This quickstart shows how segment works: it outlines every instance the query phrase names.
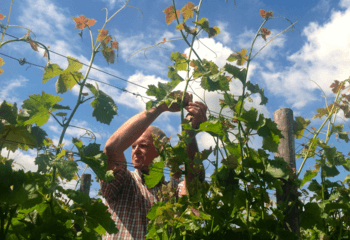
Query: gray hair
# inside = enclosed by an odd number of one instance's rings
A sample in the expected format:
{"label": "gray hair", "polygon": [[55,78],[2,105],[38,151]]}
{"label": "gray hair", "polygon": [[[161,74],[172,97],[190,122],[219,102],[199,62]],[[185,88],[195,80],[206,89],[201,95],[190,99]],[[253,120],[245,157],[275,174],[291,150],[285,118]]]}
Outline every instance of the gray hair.
{"label": "gray hair", "polygon": [[147,130],[149,130],[151,134],[156,135],[154,136],[159,136],[159,138],[157,139],[164,141],[166,139],[166,135],[165,134],[162,130],[155,126],[149,126]]}

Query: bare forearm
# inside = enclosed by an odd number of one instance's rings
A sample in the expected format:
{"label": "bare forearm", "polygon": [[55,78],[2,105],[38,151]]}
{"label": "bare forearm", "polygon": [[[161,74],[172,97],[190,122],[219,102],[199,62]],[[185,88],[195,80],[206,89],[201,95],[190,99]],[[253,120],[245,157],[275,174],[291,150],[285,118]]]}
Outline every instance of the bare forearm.
{"label": "bare forearm", "polygon": [[114,133],[107,141],[105,147],[107,149],[112,149],[120,153],[124,152],[129,146],[138,139],[151,124],[164,110],[164,105],[151,109],[147,112],[143,111],[137,114],[128,120],[116,131]]}

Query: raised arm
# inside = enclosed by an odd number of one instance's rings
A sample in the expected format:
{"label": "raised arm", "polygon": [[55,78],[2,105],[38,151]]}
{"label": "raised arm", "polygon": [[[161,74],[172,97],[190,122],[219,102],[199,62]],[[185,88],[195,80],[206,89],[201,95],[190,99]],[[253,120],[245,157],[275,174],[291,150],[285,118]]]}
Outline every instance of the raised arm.
{"label": "raised arm", "polygon": [[[164,104],[157,107],[150,109],[148,112],[145,110],[137,114],[128,120],[117,130],[113,134],[106,142],[104,151],[108,158],[108,170],[118,169],[126,163],[124,152],[127,148],[133,144],[145,131],[160,114],[166,111],[176,112],[180,110],[179,106],[177,104],[173,104],[169,109],[166,104]],[[185,100],[185,105],[187,105],[189,101],[192,101],[192,95],[186,93]],[[118,167],[117,163],[120,163]]]}

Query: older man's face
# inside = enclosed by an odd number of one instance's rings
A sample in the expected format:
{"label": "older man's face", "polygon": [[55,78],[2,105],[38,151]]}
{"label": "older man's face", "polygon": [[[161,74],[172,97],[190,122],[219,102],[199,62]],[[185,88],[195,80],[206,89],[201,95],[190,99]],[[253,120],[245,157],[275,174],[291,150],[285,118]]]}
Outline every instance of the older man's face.
{"label": "older man's face", "polygon": [[153,144],[153,139],[151,134],[149,130],[148,129],[131,145],[132,149],[132,161],[134,168],[141,170],[143,172],[148,173],[149,169],[148,168],[149,164],[151,164],[154,158],[158,156],[159,154]]}

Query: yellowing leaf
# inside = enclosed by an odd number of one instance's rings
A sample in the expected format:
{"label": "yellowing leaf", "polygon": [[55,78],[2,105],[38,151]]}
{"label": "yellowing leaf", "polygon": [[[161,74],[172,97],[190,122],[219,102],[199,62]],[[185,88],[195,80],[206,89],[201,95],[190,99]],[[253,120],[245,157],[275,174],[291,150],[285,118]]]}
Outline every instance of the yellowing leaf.
{"label": "yellowing leaf", "polygon": [[0,20],[2,20],[6,17],[4,15],[0,13]]}
{"label": "yellowing leaf", "polygon": [[105,58],[107,62],[108,63],[112,63],[113,65],[115,57],[115,53],[113,49],[113,48],[106,46],[104,46],[102,50],[102,53]]}
{"label": "yellowing leaf", "polygon": [[[171,5],[168,7],[163,11],[166,15],[166,22],[168,26],[174,19],[176,19],[174,8],[174,7],[175,6]],[[180,10],[177,10],[176,12],[177,18],[179,18],[181,13]]]}
{"label": "yellowing leaf", "polygon": [[110,40],[111,41],[112,40],[110,36],[107,36],[108,32],[108,30],[104,29],[99,29],[99,31],[98,29],[99,33],[97,37],[97,41],[104,41],[105,44],[108,44]]}
{"label": "yellowing leaf", "polygon": [[0,69],[0,75],[5,71],[2,69]]}
{"label": "yellowing leaf", "polygon": [[193,12],[194,4],[191,2],[187,3],[181,10],[181,12],[183,13],[183,17],[185,23],[186,21],[186,20],[193,17]]}
{"label": "yellowing leaf", "polygon": [[96,22],[96,20],[92,19],[85,18],[85,16],[84,15],[80,15],[80,17],[72,17],[76,24],[75,28],[79,29],[83,29],[87,26],[89,26],[89,27],[95,24]]}
{"label": "yellowing leaf", "polygon": [[0,58],[0,66],[1,66],[5,63],[1,57]]}
{"label": "yellowing leaf", "polygon": [[236,52],[234,53],[232,53],[227,60],[227,61],[232,62],[237,60],[237,65],[243,65],[247,60],[246,53],[247,55],[248,50],[246,49],[241,49],[241,52],[234,51]]}

